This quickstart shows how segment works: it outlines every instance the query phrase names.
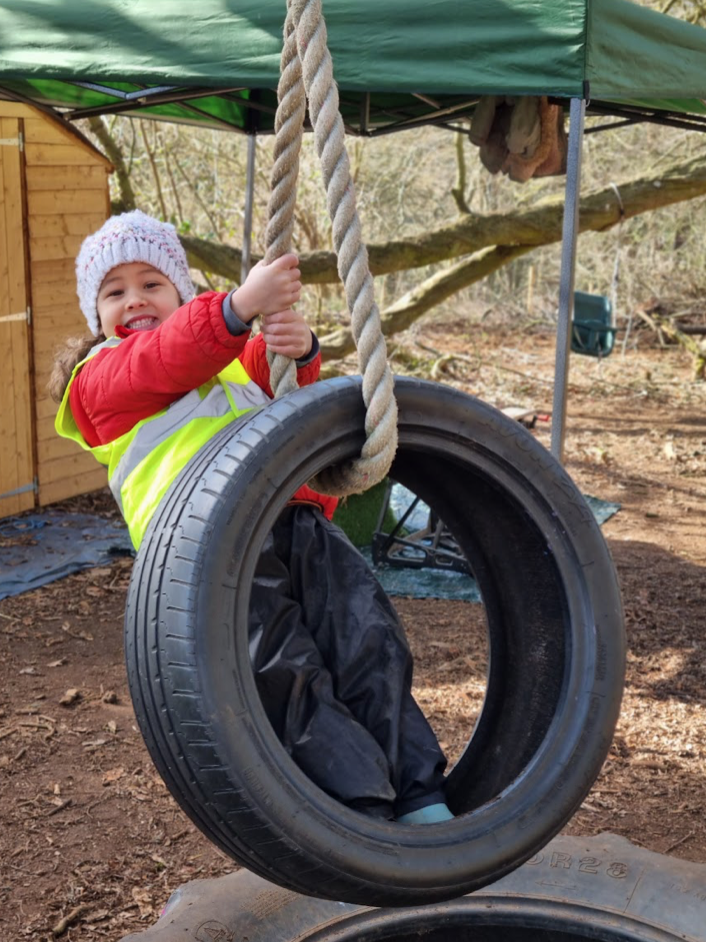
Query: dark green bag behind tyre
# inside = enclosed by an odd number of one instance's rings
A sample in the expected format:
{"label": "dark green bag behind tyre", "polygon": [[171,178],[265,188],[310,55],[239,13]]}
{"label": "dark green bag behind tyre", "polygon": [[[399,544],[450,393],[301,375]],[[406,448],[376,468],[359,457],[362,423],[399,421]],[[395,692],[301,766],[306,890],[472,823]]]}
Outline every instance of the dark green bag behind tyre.
{"label": "dark green bag behind tyre", "polygon": [[225,428],[178,477],[147,532],[135,564],[126,613],[126,652],[130,685],[139,724],[152,758],[175,798],[199,828],[236,861],[264,878],[307,895],[379,906],[401,906],[453,898],[494,881],[532,856],[560,830],[587,794],[608,751],[619,710],[624,672],[624,633],[617,580],[607,547],[588,507],[564,470],[519,424],[477,400],[446,387],[415,380],[397,380],[400,448],[390,475],[418,494],[451,528],[468,559],[482,593],[488,624],[490,662],[484,706],[466,749],[448,777],[449,805],[460,818],[427,828],[376,821],[349,810],[318,790],[296,767],[277,740],[261,707],[249,663],[247,625],[249,585],[262,541],[289,497],[321,468],[358,454],[363,441],[364,410],[359,379],[341,379],[303,389],[253,415],[243,426]]}
{"label": "dark green bag behind tyre", "polygon": [[308,942],[471,942],[674,942],[703,942],[706,923],[706,866],[646,851],[611,833],[589,838],[559,836],[529,862],[495,884],[458,900],[402,909],[372,909],[303,897],[286,891],[243,871],[215,879],[193,881],[175,891],[159,921],[146,932],[129,935],[122,942],[180,942],[198,940],[217,942]]}

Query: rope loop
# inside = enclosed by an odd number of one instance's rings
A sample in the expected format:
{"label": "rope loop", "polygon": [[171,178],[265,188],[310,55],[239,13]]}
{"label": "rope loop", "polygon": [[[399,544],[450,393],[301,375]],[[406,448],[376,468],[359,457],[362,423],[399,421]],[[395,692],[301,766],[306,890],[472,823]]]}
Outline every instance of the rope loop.
{"label": "rope loop", "polygon": [[[289,251],[292,235],[300,153],[307,100],[325,187],[339,274],[343,283],[363,382],[366,440],[359,458],[325,470],[310,484],[321,492],[341,496],[358,493],[381,481],[388,473],[397,448],[397,410],[392,373],[389,366],[379,310],[375,301],[367,251],[363,242],[339,102],[320,0],[288,0],[278,90],[278,107],[275,122],[276,137],[266,235],[265,261],[269,263]],[[277,398],[297,388],[295,363],[284,356],[268,354],[272,387]]]}

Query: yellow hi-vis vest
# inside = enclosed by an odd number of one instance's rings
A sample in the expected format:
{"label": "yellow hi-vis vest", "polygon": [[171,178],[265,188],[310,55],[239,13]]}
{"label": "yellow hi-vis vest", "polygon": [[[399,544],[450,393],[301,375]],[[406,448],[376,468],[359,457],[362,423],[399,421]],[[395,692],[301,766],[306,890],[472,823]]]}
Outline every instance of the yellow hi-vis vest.
{"label": "yellow hi-vis vest", "polygon": [[186,394],[158,413],[140,421],[128,432],[109,443],[93,447],[88,445],[78,429],[69,406],[70,388],[80,368],[102,349],[116,347],[122,341],[114,336],[92,349],[88,356],[75,367],[56,416],[55,427],[59,435],[75,441],[108,468],[109,485],[128,527],[133,545],[138,548],[157,506],[180,471],[200,448],[225,426],[239,419],[244,422],[246,413],[271,401],[266,394],[249,376],[237,358],[211,380]]}

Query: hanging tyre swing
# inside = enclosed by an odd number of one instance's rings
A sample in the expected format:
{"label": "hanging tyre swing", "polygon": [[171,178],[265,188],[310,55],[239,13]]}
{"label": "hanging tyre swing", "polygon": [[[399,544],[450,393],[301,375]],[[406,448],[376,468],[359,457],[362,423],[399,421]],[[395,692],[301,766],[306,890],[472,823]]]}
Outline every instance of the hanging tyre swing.
{"label": "hanging tyre swing", "polygon": [[180,475],[152,522],[136,560],[126,613],[128,675],[138,720],[151,755],[168,788],[197,826],[232,859],[267,879],[305,894],[371,905],[409,905],[448,899],[492,882],[537,852],[568,820],[588,793],[608,750],[619,709],[624,665],[624,644],[619,591],[609,553],[589,509],[564,470],[526,430],[487,405],[447,387],[410,379],[397,380],[399,448],[390,473],[449,521],[478,582],[487,614],[490,660],[485,701],[465,751],[448,776],[448,803],[458,818],[446,824],[418,827],[378,821],[350,810],[318,790],[285,753],[260,704],[250,663],[248,644],[249,587],[263,540],[291,494],[321,469],[356,455],[362,446],[364,413],[359,379],[340,379],[306,388],[273,403],[240,428],[225,427]]}
{"label": "hanging tyre swing", "polygon": [[[306,88],[333,221],[333,235],[359,353],[362,377],[335,380],[295,391],[217,434],[178,476],[148,527],[134,566],[126,615],[126,658],[136,715],[151,757],[176,800],[204,834],[240,865],[284,887],[313,896],[377,906],[415,905],[452,898],[491,883],[533,855],[564,825],[586,796],[608,751],[619,709],[625,663],[620,596],[610,555],[588,507],[564,470],[520,425],[473,398],[436,384],[399,378],[394,391],[355,207],[319,0],[291,0],[286,23],[268,242],[270,259],[286,249],[291,228],[298,147],[290,148],[290,130],[301,134]],[[374,819],[349,809],[317,788],[287,755],[265,715],[250,664],[248,633],[249,588],[264,539],[291,496],[304,482],[337,494],[360,491],[388,473],[423,499],[448,524],[470,564],[485,603],[490,653],[486,698],[465,750],[448,777],[447,800],[457,819],[423,828]],[[277,393],[289,387],[287,364],[274,357],[270,370]]]}

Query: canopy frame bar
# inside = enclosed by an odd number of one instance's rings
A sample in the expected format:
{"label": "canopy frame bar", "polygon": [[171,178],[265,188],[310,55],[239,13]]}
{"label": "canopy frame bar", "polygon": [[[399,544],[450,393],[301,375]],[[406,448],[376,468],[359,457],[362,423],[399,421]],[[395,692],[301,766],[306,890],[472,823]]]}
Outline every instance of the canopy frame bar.
{"label": "canopy frame bar", "polygon": [[[129,94],[114,103],[69,109],[65,114],[72,121],[103,114],[125,114],[146,107],[153,107],[166,104],[179,104],[184,108],[202,115],[215,125],[231,130],[232,126],[190,104],[193,100],[216,95],[226,96],[234,92],[246,90],[242,87],[218,89],[190,89],[187,95],[181,86],[180,90],[172,94],[156,94],[151,101],[150,96],[141,91]],[[104,94],[117,95],[117,90],[112,91],[104,87],[97,87],[93,89]],[[69,83],[77,86],[88,87],[85,83]],[[144,118],[151,119],[153,115],[145,114]],[[248,99],[242,99],[244,104]]]}
{"label": "canopy frame bar", "polygon": [[[116,114],[131,117],[133,113],[145,106],[139,103],[133,104],[118,104],[111,106],[97,106],[65,113],[64,117],[71,121],[75,121],[89,117]],[[211,129],[217,129],[231,132],[235,130],[229,123],[213,116],[189,102],[179,101],[178,104],[187,111],[208,120],[207,126],[197,117],[193,119],[199,126]],[[134,116],[147,120],[154,119],[153,115],[140,113]],[[244,133],[244,129],[237,129],[239,133]]]}
{"label": "canopy frame bar", "polygon": [[[444,108],[438,108],[433,113],[410,117],[387,127],[385,131],[389,133],[416,127],[423,123],[434,123],[443,118],[447,118],[451,116],[458,116],[458,113],[475,105],[478,101],[478,96],[472,98]],[[376,131],[374,129],[371,134],[375,135]],[[424,103],[430,103],[427,99]]]}
{"label": "canopy frame bar", "polygon": [[[589,113],[610,116],[625,119],[626,123],[644,122],[682,129],[706,132],[706,115],[688,114],[679,115],[675,112],[665,112],[655,109],[621,106],[616,104],[615,106],[592,102],[589,109]],[[604,125],[606,130],[617,125]]]}
{"label": "canopy frame bar", "polygon": [[76,81],[69,84],[117,97],[126,101],[143,98],[144,99],[160,96],[162,93],[167,92],[181,91],[184,86],[165,85],[139,89],[131,92],[127,92],[107,86],[90,82]]}
{"label": "canopy frame bar", "polygon": [[566,423],[568,378],[574,296],[575,273],[578,237],[581,167],[586,106],[586,99],[573,98],[570,102],[566,190],[563,221],[558,320],[556,340],[554,393],[553,400],[550,451],[563,464]]}
{"label": "canopy frame bar", "polygon": [[[198,98],[219,97],[237,104],[246,114],[250,112],[274,115],[277,108],[260,102],[258,93],[265,91],[275,94],[273,89],[251,89],[246,86],[212,87],[199,86],[165,85],[139,88],[128,92],[105,84],[76,80],[65,80],[66,85],[81,88],[111,97],[115,101],[86,107],[54,104],[50,101],[28,95],[0,84],[0,96],[20,101],[72,121],[97,115],[126,114],[167,104],[176,104],[196,116],[195,123],[242,133],[274,133],[269,129],[256,127],[254,122],[248,120],[246,128],[237,127],[192,104]],[[347,98],[344,90],[340,96],[341,103],[358,113],[358,127],[346,122],[346,132],[357,136],[376,137],[403,130],[434,125],[453,131],[461,130],[451,122],[470,116],[479,96],[474,93],[440,102],[437,97],[418,92],[410,96],[410,104],[425,105],[430,109],[423,113],[414,113],[414,108],[406,109],[402,103],[374,106],[370,92],[363,93],[359,102]],[[621,120],[615,122],[585,129],[586,134],[642,122],[646,122],[680,129],[706,132],[706,115],[664,111],[643,106],[594,101],[587,103],[587,114],[611,116]],[[147,114],[135,115],[153,120],[179,121],[179,118]],[[565,103],[567,98],[550,96],[552,103]],[[248,91],[252,97],[233,97],[238,93]],[[182,123],[191,123],[185,115]]]}
{"label": "canopy frame bar", "polygon": [[256,134],[251,132],[248,136],[248,144],[246,170],[245,201],[244,208],[241,265],[241,284],[243,284],[250,270],[251,264],[252,230],[252,224],[254,196],[256,146]]}

